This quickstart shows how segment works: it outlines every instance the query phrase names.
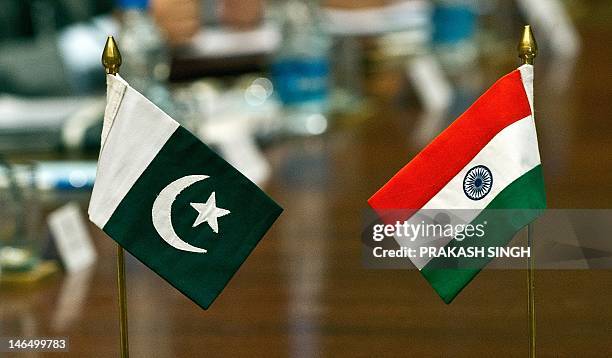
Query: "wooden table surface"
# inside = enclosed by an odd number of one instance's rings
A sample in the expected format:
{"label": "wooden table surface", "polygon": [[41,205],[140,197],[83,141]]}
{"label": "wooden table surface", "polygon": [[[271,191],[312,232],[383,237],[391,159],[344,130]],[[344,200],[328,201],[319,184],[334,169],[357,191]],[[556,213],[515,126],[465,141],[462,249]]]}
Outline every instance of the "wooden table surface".
{"label": "wooden table surface", "polygon": [[[133,258],[127,257],[127,272],[130,344],[133,357],[384,357],[523,357],[527,356],[526,271],[484,270],[450,306],[443,303],[416,270],[368,270],[361,265],[360,234],[366,199],[422,147],[414,138],[423,115],[415,104],[398,105],[398,97],[388,96],[372,100],[369,114],[359,123],[337,125],[329,134],[317,138],[288,140],[271,146],[266,152],[275,172],[266,189],[286,210],[210,309],[204,312]],[[543,57],[536,67],[536,112],[550,208],[606,208],[612,201],[612,103],[610,49],[611,27],[609,23],[582,24],[583,52],[572,71],[563,74],[559,64]],[[90,271],[73,276],[57,275],[34,286],[0,289],[0,336],[69,336],[71,357],[109,357],[118,356],[118,318],[113,241],[92,226],[100,259]],[[539,357],[612,357],[612,272],[603,270],[537,272],[537,340]],[[483,87],[513,67],[500,67],[484,73]],[[32,353],[30,357],[46,356]]]}

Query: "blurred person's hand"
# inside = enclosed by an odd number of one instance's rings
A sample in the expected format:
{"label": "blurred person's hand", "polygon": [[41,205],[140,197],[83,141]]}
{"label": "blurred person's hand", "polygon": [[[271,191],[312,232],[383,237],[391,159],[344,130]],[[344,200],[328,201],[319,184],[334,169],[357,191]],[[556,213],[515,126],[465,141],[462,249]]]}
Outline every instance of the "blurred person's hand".
{"label": "blurred person's hand", "polygon": [[241,28],[245,28],[257,26],[261,21],[263,17],[264,5],[264,0],[222,0],[221,5],[221,16],[223,23],[224,23],[232,27]]}
{"label": "blurred person's hand", "polygon": [[165,32],[169,40],[172,45],[179,45],[188,42],[199,29],[201,24],[200,19],[200,7],[201,5],[199,0],[151,0],[151,7],[152,13],[157,23]]}

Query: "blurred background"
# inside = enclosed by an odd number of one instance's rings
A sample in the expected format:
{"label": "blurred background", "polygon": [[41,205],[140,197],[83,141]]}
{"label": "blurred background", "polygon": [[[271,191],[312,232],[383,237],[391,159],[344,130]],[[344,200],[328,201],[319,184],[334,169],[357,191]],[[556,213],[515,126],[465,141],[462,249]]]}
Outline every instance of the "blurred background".
{"label": "blurred background", "polygon": [[[611,63],[612,3],[606,0],[268,0],[0,0],[0,337],[68,336],[71,357],[118,356],[119,341],[114,242],[87,221],[85,212],[95,177],[105,101],[105,75],[100,59],[107,35],[114,35],[124,59],[119,74],[266,191],[286,210],[208,312],[200,309],[129,255],[126,260],[131,353],[137,357],[244,356],[289,357],[474,356],[527,356],[526,272],[484,270],[449,307],[442,302],[415,270],[368,270],[361,266],[360,241],[366,199],[472,103],[495,80],[519,65],[516,46],[524,24],[531,24],[540,48],[535,67],[535,109],[549,205],[553,208],[609,208],[612,198],[612,117]],[[612,271],[542,271],[537,273],[538,352],[542,357],[612,356]]]}

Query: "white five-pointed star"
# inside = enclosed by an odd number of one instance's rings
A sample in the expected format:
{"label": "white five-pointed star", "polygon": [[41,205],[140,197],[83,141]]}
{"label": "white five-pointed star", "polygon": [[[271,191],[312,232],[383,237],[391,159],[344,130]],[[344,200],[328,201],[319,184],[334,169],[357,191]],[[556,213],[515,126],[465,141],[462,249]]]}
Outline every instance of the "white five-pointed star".
{"label": "white five-pointed star", "polygon": [[230,211],[222,208],[217,208],[216,203],[215,192],[213,192],[205,203],[189,203],[193,208],[198,211],[198,216],[192,226],[195,227],[199,225],[204,222],[207,222],[208,224],[215,233],[218,233],[218,223],[217,218],[230,214]]}

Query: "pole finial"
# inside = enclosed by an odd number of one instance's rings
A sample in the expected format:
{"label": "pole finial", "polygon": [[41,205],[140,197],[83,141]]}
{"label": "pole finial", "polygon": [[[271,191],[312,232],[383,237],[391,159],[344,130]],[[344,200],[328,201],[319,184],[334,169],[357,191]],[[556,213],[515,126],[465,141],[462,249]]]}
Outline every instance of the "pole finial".
{"label": "pole finial", "polygon": [[522,64],[528,64],[533,65],[536,55],[538,50],[536,41],[532,31],[530,25],[525,25],[523,31],[520,41],[518,45],[518,55],[521,60]]}
{"label": "pole finial", "polygon": [[102,63],[105,68],[107,74],[116,75],[118,72],[122,62],[121,55],[113,36],[108,36],[102,56]]}

